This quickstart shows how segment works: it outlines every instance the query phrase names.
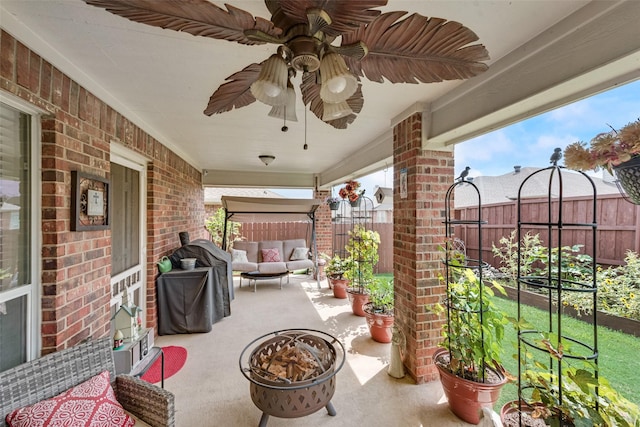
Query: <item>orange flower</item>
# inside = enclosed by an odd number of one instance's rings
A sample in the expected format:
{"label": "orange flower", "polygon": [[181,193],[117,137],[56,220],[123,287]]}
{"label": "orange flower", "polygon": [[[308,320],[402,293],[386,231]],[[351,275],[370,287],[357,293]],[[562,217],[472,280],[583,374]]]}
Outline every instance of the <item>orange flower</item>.
{"label": "orange flower", "polygon": [[618,131],[614,130],[610,132],[598,134],[590,141],[589,146],[583,142],[576,142],[567,146],[564,152],[565,164],[568,168],[576,170],[586,170],[597,169],[601,167],[606,169],[611,173],[613,167],[630,160],[632,158],[640,155],[640,118],[634,122],[628,124]]}
{"label": "orange flower", "polygon": [[340,197],[344,199],[348,199],[349,201],[353,202],[357,201],[360,196],[364,194],[364,190],[359,190],[361,185],[357,180],[346,181],[344,187],[341,188],[338,193]]}

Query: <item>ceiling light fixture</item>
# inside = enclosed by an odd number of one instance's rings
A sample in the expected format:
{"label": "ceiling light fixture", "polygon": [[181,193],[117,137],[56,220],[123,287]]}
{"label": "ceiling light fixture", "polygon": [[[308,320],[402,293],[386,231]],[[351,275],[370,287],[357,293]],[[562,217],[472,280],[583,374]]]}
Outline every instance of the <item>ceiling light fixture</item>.
{"label": "ceiling light fixture", "polygon": [[259,159],[267,166],[275,160],[275,156],[271,155],[258,155]]}

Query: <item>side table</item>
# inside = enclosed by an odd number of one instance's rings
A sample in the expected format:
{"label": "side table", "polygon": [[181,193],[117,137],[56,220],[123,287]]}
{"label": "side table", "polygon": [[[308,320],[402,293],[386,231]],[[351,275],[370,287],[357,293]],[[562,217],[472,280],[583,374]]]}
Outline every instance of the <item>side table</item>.
{"label": "side table", "polygon": [[145,374],[159,357],[161,358],[161,387],[164,388],[164,363],[165,363],[163,350],[159,347],[152,347],[146,357],[138,363],[130,373],[133,376],[138,378]]}
{"label": "side table", "polygon": [[288,276],[289,272],[288,271],[272,273],[262,273],[258,271],[253,271],[251,272],[242,272],[240,275],[240,283],[239,287],[243,286],[242,285],[242,278],[249,279],[249,287],[251,284],[251,280],[253,280],[254,292],[256,292],[257,280],[265,280],[279,278],[280,289],[282,289],[282,279],[284,276]]}

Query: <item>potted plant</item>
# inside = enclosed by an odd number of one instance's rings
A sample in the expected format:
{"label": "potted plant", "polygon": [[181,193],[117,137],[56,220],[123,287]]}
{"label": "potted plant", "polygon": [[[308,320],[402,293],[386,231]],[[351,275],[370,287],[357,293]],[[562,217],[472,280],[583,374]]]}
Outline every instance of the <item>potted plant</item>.
{"label": "potted plant", "polygon": [[360,204],[360,198],[365,192],[365,190],[360,190],[361,185],[357,180],[346,181],[344,186],[340,189],[338,194],[342,199],[346,199],[350,202],[351,206],[355,207]]}
{"label": "potted plant", "polygon": [[388,280],[376,279],[369,283],[367,287],[369,299],[368,303],[364,304],[363,308],[371,336],[375,341],[383,343],[389,343],[392,339],[392,331],[394,320],[394,289],[393,280]]}
{"label": "potted plant", "polygon": [[568,168],[581,171],[594,170],[603,167],[611,173],[615,172],[623,188],[634,203],[640,204],[640,157],[640,118],[626,125],[619,130],[615,130],[597,135],[587,144],[583,142],[576,142],[566,147],[564,152],[565,164]]}
{"label": "potted plant", "polygon": [[[607,380],[597,373],[597,368],[593,361],[566,357],[566,352],[571,350],[571,343],[564,341],[561,345],[554,334],[540,332],[538,338],[532,340],[533,346],[546,349],[540,357],[535,357],[534,351],[520,351],[520,361],[522,368],[520,389],[524,391],[518,401],[509,402],[502,407],[501,414],[504,427],[519,426],[521,419],[524,426],[611,426],[634,427],[640,424],[640,409],[613,389]],[[560,379],[549,364],[551,360],[556,366],[560,360],[563,367]],[[519,327],[530,330],[534,327],[521,318]],[[517,326],[517,320],[511,319]]]}
{"label": "potted plant", "polygon": [[506,295],[504,289],[497,282],[483,283],[471,268],[467,267],[463,255],[449,261],[448,273],[449,279],[440,276],[440,280],[447,283],[447,292],[444,304],[437,303],[433,311],[437,314],[447,313],[447,321],[443,328],[444,340],[440,348],[433,353],[433,360],[438,369],[445,394],[452,412],[464,421],[478,425],[483,407],[492,407],[499,397],[500,390],[507,380],[505,372],[501,365],[500,352],[504,335],[504,326],[508,322],[504,314],[495,307],[492,301],[494,295],[493,288]]}
{"label": "potted plant", "polygon": [[329,196],[325,199],[325,203],[329,206],[330,210],[338,210],[340,201],[341,199],[337,197],[333,196]]}
{"label": "potted plant", "polygon": [[347,289],[349,281],[344,276],[345,272],[350,268],[351,261],[347,258],[342,258],[338,255],[334,255],[332,258],[325,255],[327,262],[325,269],[327,276],[333,290],[334,297],[342,299],[347,298]]}
{"label": "potted plant", "polygon": [[359,316],[366,316],[362,308],[369,300],[369,296],[367,290],[368,286],[375,280],[374,273],[374,267],[377,263],[379,259],[378,249],[380,241],[380,236],[378,232],[366,229],[362,224],[356,224],[353,229],[349,232],[349,240],[345,248],[348,253],[351,261],[350,268],[345,272],[345,276],[350,282],[350,286],[348,290],[352,305],[353,313]]}

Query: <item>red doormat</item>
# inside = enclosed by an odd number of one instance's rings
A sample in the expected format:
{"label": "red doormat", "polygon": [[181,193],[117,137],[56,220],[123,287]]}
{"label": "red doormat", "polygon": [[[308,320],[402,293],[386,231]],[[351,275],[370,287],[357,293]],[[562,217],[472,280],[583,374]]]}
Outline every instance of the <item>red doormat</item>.
{"label": "red doormat", "polygon": [[[166,380],[178,372],[185,364],[187,357],[187,351],[185,348],[178,346],[167,346],[162,348],[164,355],[164,379]],[[162,358],[158,358],[149,369],[146,373],[142,375],[141,379],[151,383],[157,383],[161,381],[161,376]]]}

